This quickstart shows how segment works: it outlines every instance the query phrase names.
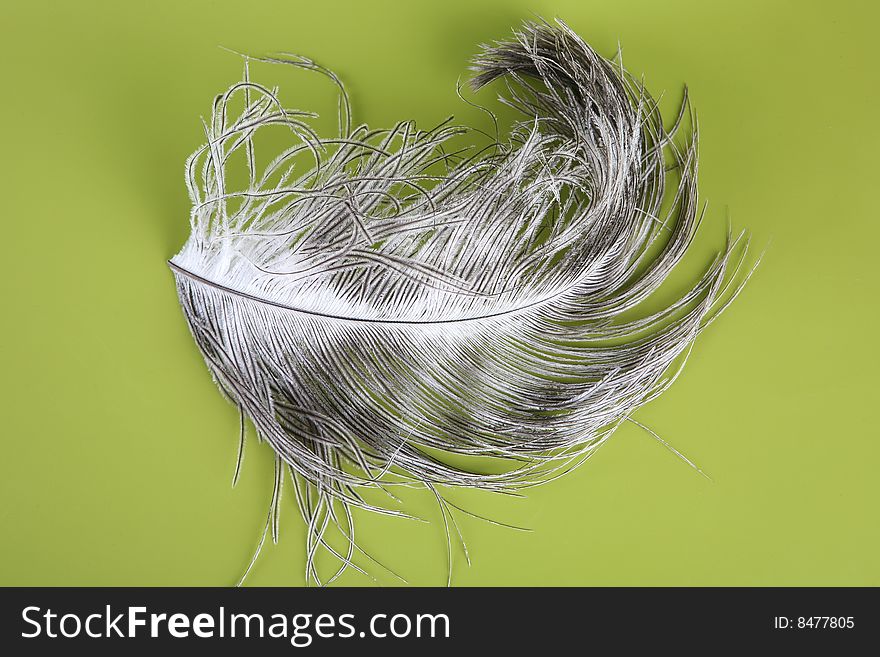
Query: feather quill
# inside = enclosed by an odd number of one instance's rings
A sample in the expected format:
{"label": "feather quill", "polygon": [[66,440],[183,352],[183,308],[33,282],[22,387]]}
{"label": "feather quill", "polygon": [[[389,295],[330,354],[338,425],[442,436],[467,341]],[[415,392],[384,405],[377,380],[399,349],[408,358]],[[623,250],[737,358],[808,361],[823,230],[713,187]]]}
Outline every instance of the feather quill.
{"label": "feather quill", "polygon": [[[742,263],[744,236],[731,238],[688,291],[662,310],[632,320],[630,313],[662,284],[689,247],[702,217],[697,200],[697,130],[678,140],[675,133],[692,114],[686,98],[673,127],[666,129],[655,100],[618,62],[601,57],[565,24],[527,23],[508,40],[486,47],[473,63],[475,91],[499,78],[507,84],[502,100],[523,114],[509,138],[475,154],[446,149],[465,129],[447,124],[423,132],[407,121],[383,131],[352,125],[348,98],[337,76],[308,59],[287,55],[259,59],[318,71],[335,82],[340,90],[339,136],[321,139],[309,125],[308,114],[283,107],[277,91],[251,81],[246,56],[244,79],[215,100],[205,143],[186,163],[186,181],[193,205],[190,238],[170,263],[188,326],[218,386],[245,417],[276,453],[275,486],[267,526],[276,540],[281,489],[287,471],[308,529],[306,579],[324,584],[313,560],[321,547],[356,569],[353,508],[406,516],[402,511],[365,501],[364,488],[392,485],[421,486],[438,496],[448,537],[453,507],[438,491],[447,486],[510,492],[557,477],[590,456],[636,409],[669,388],[697,336],[742,288],[730,284]],[[270,125],[286,127],[290,144],[262,169],[257,166],[253,136]],[[511,467],[489,474],[444,454],[506,459]],[[344,538],[344,549],[336,549],[325,533],[335,526]],[[243,161],[246,181],[236,186],[229,170]],[[239,99],[244,109],[231,117],[232,99]]]}

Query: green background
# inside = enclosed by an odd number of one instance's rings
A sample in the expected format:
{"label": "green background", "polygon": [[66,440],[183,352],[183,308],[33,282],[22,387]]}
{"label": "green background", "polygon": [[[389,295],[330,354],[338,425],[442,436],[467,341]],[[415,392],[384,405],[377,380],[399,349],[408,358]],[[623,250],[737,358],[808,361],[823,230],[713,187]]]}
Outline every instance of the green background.
{"label": "green background", "polygon": [[[636,415],[706,470],[714,481],[703,479],[636,426],[624,426],[583,468],[518,500],[473,493],[452,496],[476,512],[534,529],[523,534],[460,515],[473,566],[455,549],[454,585],[880,585],[880,551],[877,405],[878,231],[878,13],[868,2],[682,2],[507,1],[371,2],[4,2],[0,13],[3,78],[2,207],[2,455],[0,461],[0,585],[226,585],[236,582],[261,533],[271,488],[272,454],[251,439],[239,488],[230,489],[237,439],[237,412],[219,395],[187,331],[165,261],[179,249],[189,229],[182,163],[203,138],[199,116],[208,114],[213,96],[238,79],[241,61],[217,45],[254,53],[288,50],[311,56],[341,74],[352,95],[356,120],[382,127],[410,117],[426,127],[453,113],[464,123],[486,120],[455,97],[454,87],[479,43],[505,37],[523,18],[560,16],[602,53],[611,56],[620,42],[626,66],[672,105],[687,81],[701,124],[701,194],[712,203],[690,273],[722,239],[726,219],[751,230],[758,251],[769,245],[764,262],[737,303],[700,338],[684,374],[669,392]],[[358,514],[360,540],[367,549],[416,585],[445,583],[445,542],[436,505],[417,495],[409,503],[433,525]],[[303,528],[289,493],[283,510],[281,543],[265,550],[249,584],[303,584]],[[293,71],[281,92],[286,103],[306,109],[334,107],[329,85]],[[352,571],[342,583],[370,583]],[[374,568],[382,584],[395,580]]]}

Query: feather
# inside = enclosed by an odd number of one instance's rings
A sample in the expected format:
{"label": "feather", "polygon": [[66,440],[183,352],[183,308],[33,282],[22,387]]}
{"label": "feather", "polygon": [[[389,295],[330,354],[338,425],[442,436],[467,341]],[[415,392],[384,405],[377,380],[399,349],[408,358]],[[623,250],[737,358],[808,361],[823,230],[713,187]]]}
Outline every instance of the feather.
{"label": "feather", "polygon": [[[620,65],[597,54],[564,23],[527,23],[509,40],[486,47],[473,63],[475,91],[499,78],[507,85],[503,100],[524,116],[508,136],[475,153],[451,148],[467,130],[447,123],[423,132],[408,120],[384,131],[352,126],[347,94],[335,74],[302,56],[245,57],[245,78],[216,99],[206,130],[207,142],[186,161],[186,179],[193,205],[190,238],[170,263],[188,326],[217,384],[277,454],[275,485],[267,529],[277,541],[278,504],[286,470],[308,529],[306,579],[322,583],[313,559],[321,547],[354,568],[353,508],[406,516],[401,510],[365,501],[366,488],[419,485],[438,497],[448,538],[452,508],[438,491],[442,486],[513,492],[557,477],[589,457],[634,411],[672,385],[696,337],[738,292],[730,273],[742,267],[745,237],[731,238],[688,291],[662,310],[634,318],[631,312],[657,289],[689,248],[699,224],[696,127],[682,142],[675,134],[692,114],[686,97],[673,128],[666,129],[655,100]],[[309,125],[309,114],[284,108],[275,90],[250,81],[249,64],[257,60],[313,70],[330,78],[340,89],[339,136],[321,139]],[[290,144],[264,167],[258,167],[253,136],[271,125],[286,128]],[[503,459],[510,466],[492,473],[449,455]],[[338,551],[325,536],[329,527],[337,527],[347,547]],[[243,110],[230,112],[236,98]]]}

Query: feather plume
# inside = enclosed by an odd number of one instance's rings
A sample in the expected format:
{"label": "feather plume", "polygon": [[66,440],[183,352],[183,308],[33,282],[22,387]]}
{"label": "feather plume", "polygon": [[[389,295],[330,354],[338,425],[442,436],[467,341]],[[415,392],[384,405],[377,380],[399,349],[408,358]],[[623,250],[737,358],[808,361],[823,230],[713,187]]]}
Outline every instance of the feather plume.
{"label": "feather plume", "polygon": [[[742,288],[733,285],[747,239],[731,237],[691,288],[664,309],[634,319],[632,311],[658,288],[689,247],[702,216],[697,199],[697,133],[687,99],[671,129],[665,128],[656,102],[617,60],[605,60],[563,23],[527,23],[508,40],[486,47],[473,63],[475,91],[499,78],[507,85],[502,100],[523,114],[508,138],[476,153],[449,148],[466,130],[448,123],[424,132],[407,120],[386,131],[352,126],[348,97],[337,76],[310,60],[291,55],[245,59],[245,78],[216,99],[206,130],[207,141],[185,164],[192,205],[190,238],[170,263],[188,326],[217,384],[244,417],[276,453],[275,489],[266,529],[277,539],[278,504],[287,472],[308,529],[306,579],[322,583],[313,558],[323,547],[355,569],[354,507],[401,516],[404,512],[365,501],[366,487],[420,486],[438,496],[448,537],[453,508],[438,491],[447,486],[510,492],[557,477],[586,459],[640,406],[660,394],[674,381],[696,337]],[[257,60],[315,70],[338,84],[340,95],[339,136],[321,139],[309,125],[309,114],[283,107],[277,92],[250,80],[249,64]],[[286,127],[290,144],[264,167],[258,167],[253,136],[270,125]],[[510,467],[488,474],[445,454],[505,459]],[[345,538],[342,550],[326,538],[331,526]],[[685,122],[693,127],[683,139],[675,136]],[[229,170],[244,166],[241,185]],[[231,117],[232,99],[239,99],[242,110]]]}

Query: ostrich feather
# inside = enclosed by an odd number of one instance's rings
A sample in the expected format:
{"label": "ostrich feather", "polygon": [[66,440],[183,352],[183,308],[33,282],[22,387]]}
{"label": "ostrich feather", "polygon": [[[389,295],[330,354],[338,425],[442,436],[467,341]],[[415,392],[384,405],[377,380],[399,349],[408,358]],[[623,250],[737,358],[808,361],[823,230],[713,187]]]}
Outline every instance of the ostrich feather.
{"label": "ostrich feather", "polygon": [[[352,508],[406,516],[397,506],[365,501],[366,488],[418,485],[437,495],[448,536],[454,508],[440,493],[447,486],[510,492],[555,478],[589,457],[635,410],[669,388],[697,336],[742,288],[734,283],[747,239],[731,237],[685,294],[659,311],[633,315],[687,252],[702,217],[697,198],[697,130],[686,98],[672,128],[666,129],[656,102],[617,60],[604,59],[563,23],[527,23],[509,40],[485,47],[473,63],[475,91],[499,78],[506,85],[502,100],[522,114],[508,138],[473,152],[455,146],[467,129],[446,123],[425,132],[406,120],[385,131],[352,126],[348,96],[335,74],[302,56],[245,57],[245,78],[215,100],[204,144],[186,162],[186,181],[193,205],[189,240],[170,262],[187,325],[217,384],[242,413],[242,440],[245,416],[276,455],[275,487],[267,527],[277,541],[279,496],[287,473],[308,528],[306,579],[322,583],[314,557],[324,547],[345,566],[357,567]],[[321,139],[309,125],[310,114],[283,107],[278,92],[250,80],[249,66],[257,60],[309,69],[329,77],[340,89],[339,135]],[[258,166],[254,135],[272,126],[285,127],[288,142],[266,166]],[[494,472],[449,455],[501,459],[510,466]],[[342,550],[326,538],[331,526],[344,537]],[[685,121],[694,126],[684,138],[676,137]]]}

